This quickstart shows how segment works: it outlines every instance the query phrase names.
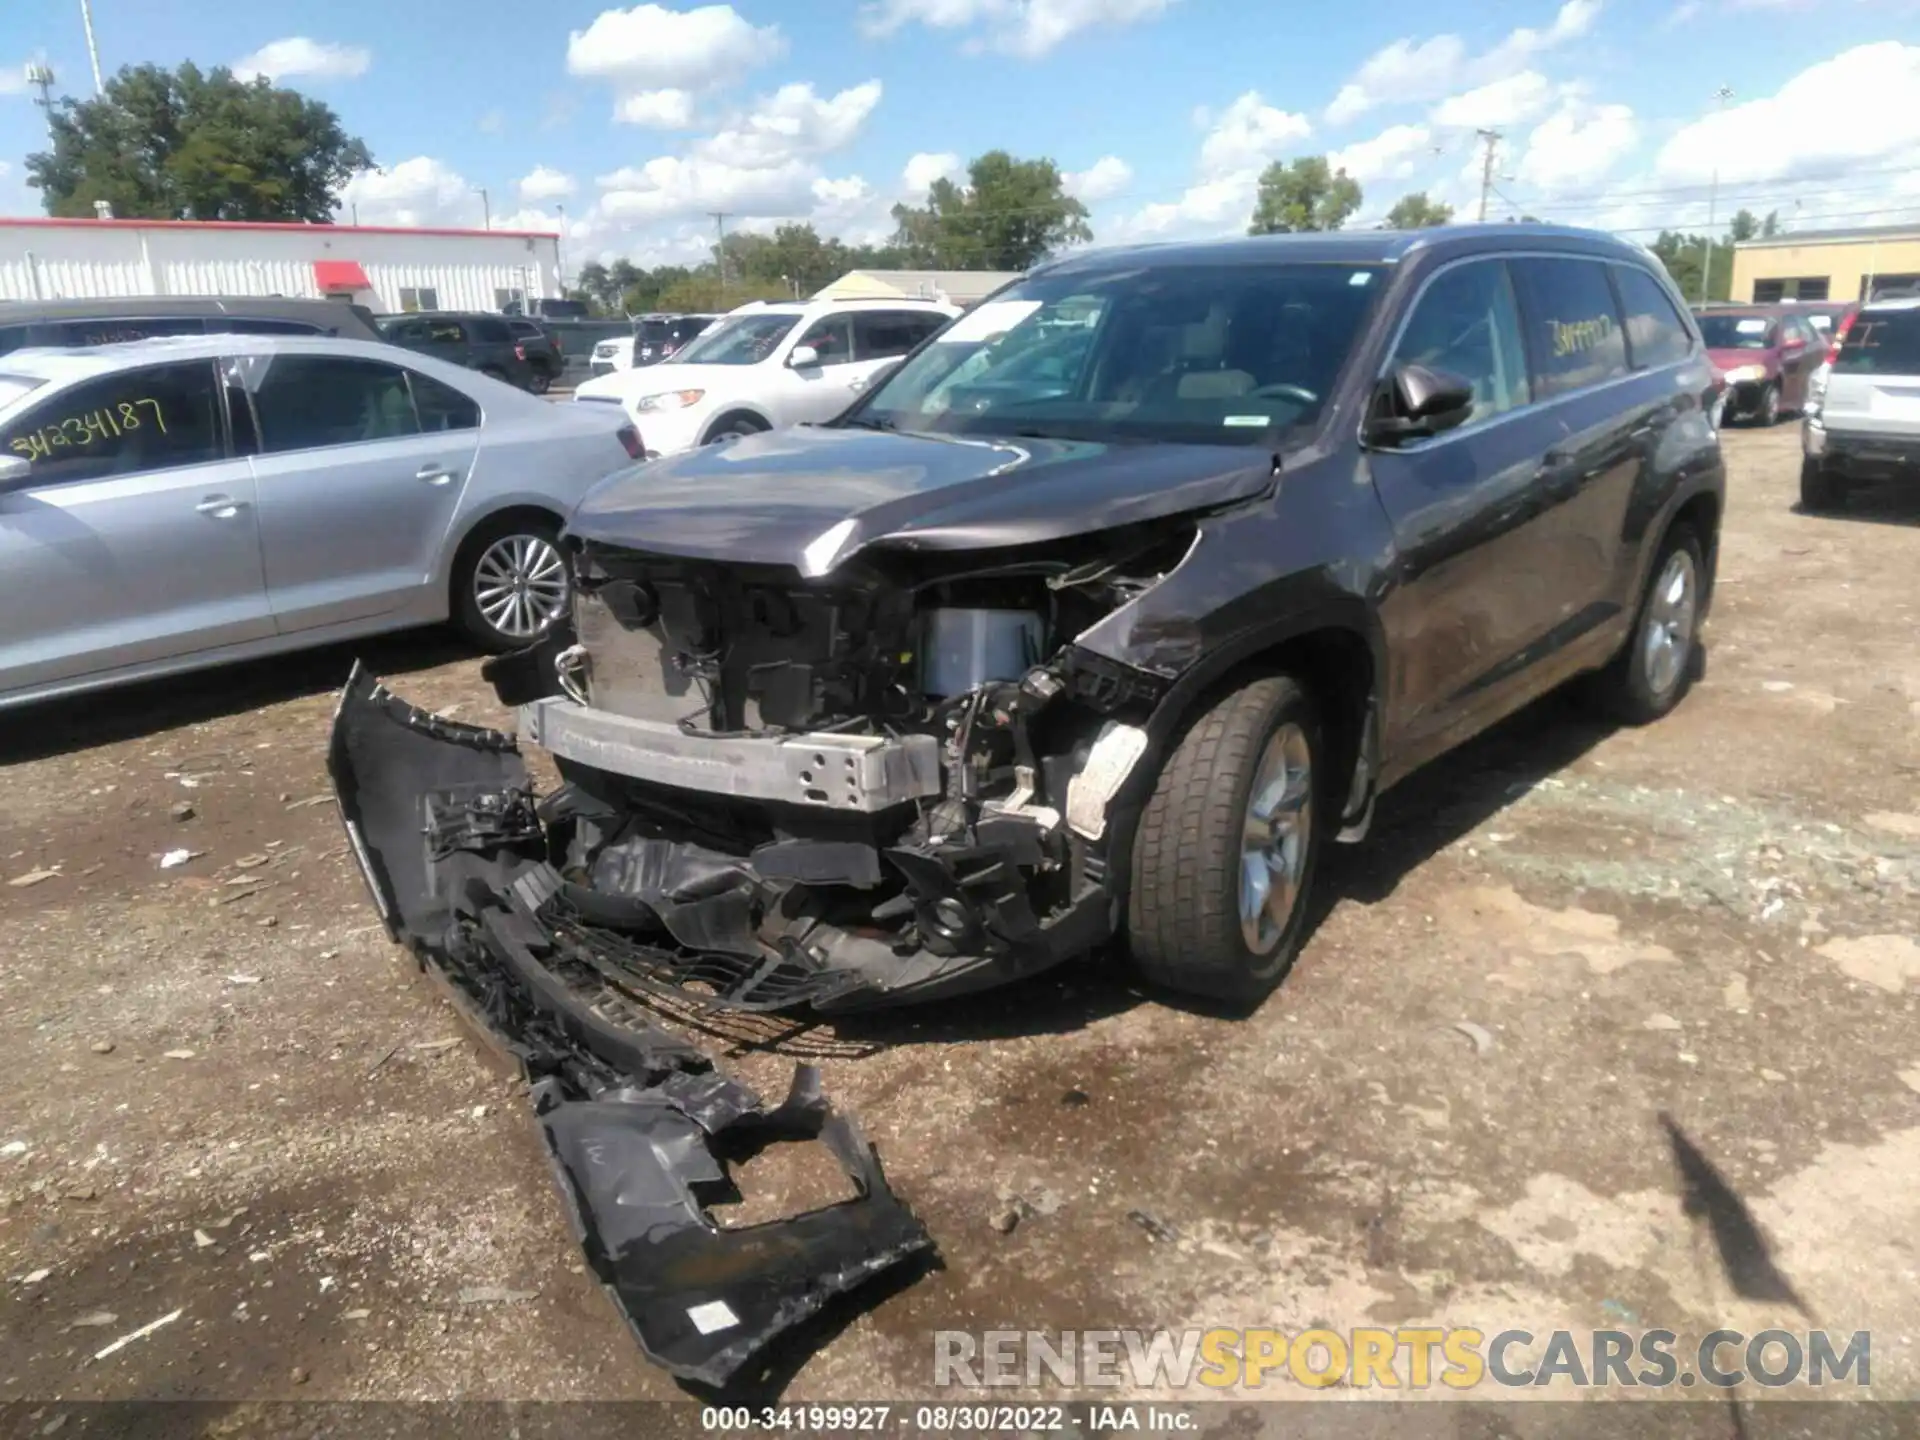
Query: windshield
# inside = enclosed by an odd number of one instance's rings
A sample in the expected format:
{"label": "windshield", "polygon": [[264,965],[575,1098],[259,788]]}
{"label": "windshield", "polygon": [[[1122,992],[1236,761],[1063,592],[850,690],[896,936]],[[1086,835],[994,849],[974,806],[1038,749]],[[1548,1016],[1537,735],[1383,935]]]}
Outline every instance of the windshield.
{"label": "windshield", "polygon": [[1254,266],[1147,266],[1026,279],[958,318],[886,381],[850,423],[909,430],[1101,440],[1158,440],[1232,444],[1257,443],[1273,429],[1306,423],[1318,415],[1365,320],[1379,277],[1378,267],[1298,263]]}
{"label": "windshield", "polygon": [[675,353],[670,363],[728,365],[752,365],[767,359],[801,318],[791,313],[763,313],[745,315],[722,321]]}
{"label": "windshield", "polygon": [[1769,347],[1769,335],[1774,322],[1766,316],[1738,316],[1707,313],[1697,317],[1707,347],[1711,349],[1765,349]]}

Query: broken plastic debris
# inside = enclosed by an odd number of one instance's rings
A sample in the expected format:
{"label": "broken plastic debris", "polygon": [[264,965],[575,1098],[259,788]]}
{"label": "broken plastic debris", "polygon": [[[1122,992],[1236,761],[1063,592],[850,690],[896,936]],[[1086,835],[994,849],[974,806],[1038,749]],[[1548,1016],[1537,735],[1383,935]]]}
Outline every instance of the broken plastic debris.
{"label": "broken plastic debris", "polygon": [[1149,1235],[1151,1239],[1161,1242],[1170,1242],[1178,1238],[1179,1233],[1176,1227],[1160,1218],[1152,1212],[1142,1209],[1128,1210],[1126,1218],[1138,1226]]}
{"label": "broken plastic debris", "polygon": [[261,976],[236,973],[224,977],[229,983],[241,985],[256,985],[261,983]]}
{"label": "broken plastic debris", "polygon": [[14,1140],[0,1146],[0,1155],[9,1157],[21,1155],[28,1151],[28,1144],[22,1140]]}
{"label": "broken plastic debris", "polygon": [[133,1342],[144,1338],[178,1319],[184,1312],[183,1308],[175,1310],[110,1343],[94,1354],[95,1361],[103,1360]]}
{"label": "broken plastic debris", "polygon": [[37,1284],[49,1277],[52,1272],[50,1268],[40,1268],[25,1274],[22,1278],[23,1283],[29,1285]]}
{"label": "broken plastic debris", "polygon": [[196,1052],[191,1049],[176,1049],[164,1052],[164,1058],[179,1060],[190,1060],[194,1058]]}
{"label": "broken plastic debris", "polygon": [[8,880],[9,887],[22,888],[33,886],[50,879],[59,877],[61,871],[57,868],[36,869]]}
{"label": "broken plastic debris", "polygon": [[65,1329],[86,1328],[104,1328],[117,1323],[118,1317],[114,1312],[98,1311],[80,1316],[69,1322]]}
{"label": "broken plastic debris", "polygon": [[1491,1032],[1484,1027],[1470,1021],[1461,1021],[1454,1024],[1453,1029],[1472,1040],[1477,1055],[1485,1055],[1492,1052],[1496,1047],[1496,1041]]}
{"label": "broken plastic debris", "polygon": [[[458,1292],[457,1301],[462,1305],[523,1303],[537,1298],[537,1291],[517,1290],[495,1286],[465,1287]],[[700,1333],[710,1333],[705,1328]]]}
{"label": "broken plastic debris", "polygon": [[714,1300],[692,1306],[688,1310],[688,1318],[702,1335],[712,1334],[719,1331],[736,1327],[740,1319],[724,1300]]}
{"label": "broken plastic debris", "polygon": [[197,1248],[211,1248],[217,1244],[216,1240],[204,1230],[196,1228],[193,1232],[193,1238]]}
{"label": "broken plastic debris", "polygon": [[177,868],[200,856],[204,855],[205,851],[193,851],[182,848],[166,851],[161,857],[159,864],[162,869]]}

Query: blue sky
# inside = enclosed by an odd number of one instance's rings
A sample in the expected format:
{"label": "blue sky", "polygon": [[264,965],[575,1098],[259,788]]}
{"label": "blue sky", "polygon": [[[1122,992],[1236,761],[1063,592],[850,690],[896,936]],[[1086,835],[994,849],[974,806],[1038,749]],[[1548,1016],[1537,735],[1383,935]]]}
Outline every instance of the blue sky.
{"label": "blue sky", "polygon": [[[884,234],[890,205],[989,147],[1055,159],[1090,205],[1097,241],[1231,233],[1244,228],[1259,168],[1274,158],[1329,152],[1365,184],[1364,222],[1416,188],[1472,211],[1479,198],[1478,128],[1499,129],[1493,216],[1523,211],[1642,234],[1664,224],[1700,224],[1716,168],[1723,214],[1742,204],[1805,228],[1920,219],[1920,0],[1487,0],[1454,8],[1397,0],[1332,5],[1293,0],[737,0],[732,5],[609,6],[596,0],[331,0],[325,7],[284,0],[92,0],[102,64],[220,62],[264,71],[328,101],[370,146],[382,170],[355,179],[346,200],[363,223],[479,225],[485,187],[495,224],[566,230],[574,255],[656,262],[698,256],[717,208],[748,227],[801,218],[856,240]],[[92,90],[78,0],[44,0],[0,13],[0,213],[38,212],[21,172],[44,131],[20,77],[29,58],[50,63],[65,94]]]}

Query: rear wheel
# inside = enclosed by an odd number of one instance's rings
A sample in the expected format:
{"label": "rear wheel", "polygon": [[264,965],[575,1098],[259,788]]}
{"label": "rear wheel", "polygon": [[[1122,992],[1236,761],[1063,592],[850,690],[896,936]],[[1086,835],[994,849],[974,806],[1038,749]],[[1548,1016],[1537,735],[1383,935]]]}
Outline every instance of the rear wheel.
{"label": "rear wheel", "polygon": [[1800,480],[1800,508],[1806,513],[1818,513],[1838,508],[1845,502],[1846,488],[1844,482],[1824,469],[1816,459],[1807,456],[1803,461]]}
{"label": "rear wheel", "polygon": [[547,517],[512,514],[481,526],[464,544],[453,569],[453,614],[459,627],[485,649],[500,653],[531,645],[567,613],[571,593],[566,567],[557,545],[558,524]]}
{"label": "rear wheel", "polygon": [[550,389],[554,379],[546,367],[534,367],[530,375],[529,388],[535,395],[545,395]]}
{"label": "rear wheel", "polygon": [[1655,561],[1631,636],[1610,665],[1593,676],[1590,683],[1595,700],[1616,718],[1628,724],[1644,724],[1663,717],[1677,705],[1693,679],[1698,637],[1698,626],[1705,575],[1704,555],[1698,538],[1690,525],[1680,524],[1672,527]]}
{"label": "rear wheel", "polygon": [[1770,382],[1764,386],[1754,411],[1754,419],[1756,424],[1763,427],[1771,427],[1777,424],[1781,417],[1781,399],[1778,385]]}
{"label": "rear wheel", "polygon": [[1133,854],[1128,920],[1129,945],[1136,965],[1147,978],[1174,990],[1240,1003],[1260,1001],[1285,977],[1304,936],[1324,827],[1315,794],[1322,751],[1319,721],[1310,697],[1292,677],[1274,676],[1253,681],[1220,699],[1191,725],[1166,760],[1139,823]]}

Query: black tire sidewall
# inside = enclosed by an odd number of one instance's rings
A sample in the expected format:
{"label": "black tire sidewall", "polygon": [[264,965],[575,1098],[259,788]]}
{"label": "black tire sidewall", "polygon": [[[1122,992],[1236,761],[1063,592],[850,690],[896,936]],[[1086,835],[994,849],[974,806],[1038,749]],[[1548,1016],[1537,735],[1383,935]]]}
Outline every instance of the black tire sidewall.
{"label": "black tire sidewall", "polygon": [[[1628,705],[1635,718],[1654,719],[1669,713],[1687,693],[1691,681],[1699,639],[1699,627],[1707,582],[1703,549],[1691,525],[1675,526],[1660,548],[1645,587],[1628,644],[1624,681]],[[1675,552],[1684,549],[1691,555],[1694,569],[1694,611],[1688,654],[1671,689],[1661,695],[1654,692],[1646,667],[1644,636],[1658,582]]]}
{"label": "black tire sidewall", "polygon": [[480,612],[473,585],[474,572],[479,560],[493,544],[504,538],[515,535],[536,536],[550,545],[556,545],[559,529],[558,523],[520,515],[483,523],[464,542],[454,564],[452,578],[452,615],[455,625],[476,644],[493,653],[506,653],[536,643],[539,637],[525,639],[500,633]]}

